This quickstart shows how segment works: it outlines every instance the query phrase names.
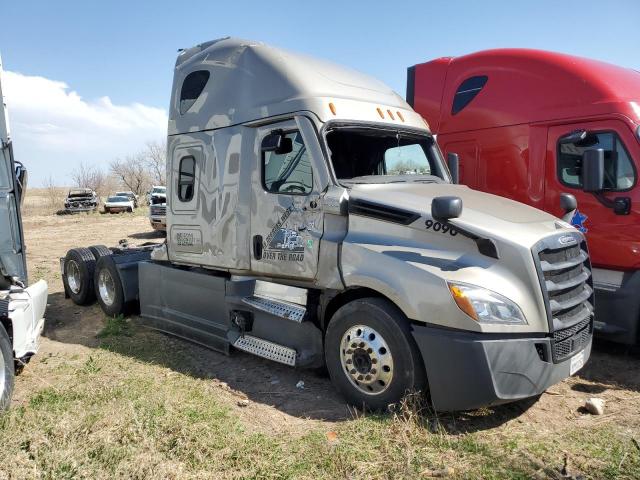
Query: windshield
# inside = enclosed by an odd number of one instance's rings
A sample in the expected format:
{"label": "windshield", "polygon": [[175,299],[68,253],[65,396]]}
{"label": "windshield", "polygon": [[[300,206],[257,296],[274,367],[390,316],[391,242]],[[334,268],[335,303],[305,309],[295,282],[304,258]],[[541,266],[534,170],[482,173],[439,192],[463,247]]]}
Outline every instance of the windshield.
{"label": "windshield", "polygon": [[342,127],[330,130],[326,136],[332,164],[337,178],[343,183],[379,183],[402,182],[435,182],[450,181],[449,175],[445,167],[439,150],[432,136],[424,134],[364,127]]}
{"label": "windshield", "polygon": [[116,196],[112,197],[109,197],[107,201],[110,202],[127,202],[128,200],[128,198],[120,196]]}
{"label": "windshield", "polygon": [[166,187],[154,187],[152,193],[159,193],[163,194],[166,193]]}

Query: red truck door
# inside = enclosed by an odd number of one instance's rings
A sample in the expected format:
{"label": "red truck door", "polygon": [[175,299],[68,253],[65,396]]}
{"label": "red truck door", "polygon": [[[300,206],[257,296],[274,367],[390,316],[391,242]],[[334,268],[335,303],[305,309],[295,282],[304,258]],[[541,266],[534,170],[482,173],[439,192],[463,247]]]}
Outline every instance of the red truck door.
{"label": "red truck door", "polygon": [[[570,124],[550,127],[547,144],[545,210],[557,216],[562,216],[559,197],[563,191],[575,195],[578,203],[578,211],[571,222],[587,235],[593,265],[603,268],[621,270],[637,267],[640,263],[640,249],[637,242],[640,235],[638,196],[637,187],[637,173],[633,158],[640,159],[638,142],[625,123],[617,119]],[[581,170],[582,152],[589,149],[603,149],[605,154],[605,191],[598,196],[582,191]],[[629,214],[616,213],[612,207],[603,205],[619,197],[626,197],[632,202]],[[569,133],[584,130],[588,133],[585,139],[574,143],[563,140]]]}

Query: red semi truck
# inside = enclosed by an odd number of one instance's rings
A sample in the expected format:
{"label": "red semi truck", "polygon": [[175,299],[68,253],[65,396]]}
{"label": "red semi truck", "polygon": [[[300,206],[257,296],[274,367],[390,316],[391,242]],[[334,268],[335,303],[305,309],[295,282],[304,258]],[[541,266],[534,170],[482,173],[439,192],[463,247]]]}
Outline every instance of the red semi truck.
{"label": "red semi truck", "polygon": [[640,165],[640,72],[584,58],[549,52],[523,49],[497,49],[456,57],[444,57],[408,68],[407,100],[428,122],[445,154],[458,154],[459,181],[475,189],[517,200],[562,217],[560,193],[572,193],[578,201],[578,208],[571,223],[587,235],[593,264],[593,279],[596,291],[596,333],[607,339],[628,344],[638,343],[640,339],[640,189],[637,169]]}

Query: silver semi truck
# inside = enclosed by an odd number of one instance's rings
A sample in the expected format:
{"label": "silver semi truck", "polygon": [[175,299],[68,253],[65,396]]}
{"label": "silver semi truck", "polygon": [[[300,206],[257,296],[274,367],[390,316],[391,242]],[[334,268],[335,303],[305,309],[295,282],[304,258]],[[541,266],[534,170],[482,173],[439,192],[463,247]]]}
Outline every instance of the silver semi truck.
{"label": "silver semi truck", "polygon": [[13,390],[15,374],[38,350],[38,341],[44,326],[44,314],[47,302],[47,283],[41,280],[28,287],[25,248],[20,209],[25,195],[27,172],[23,165],[14,159],[9,127],[8,115],[2,92],[2,64],[0,59],[0,411],[6,409],[10,403]]}
{"label": "silver semi truck", "polygon": [[[142,320],[152,327],[226,353],[234,348],[295,367],[327,367],[335,387],[353,404],[381,410],[410,390],[428,390],[436,410],[457,410],[497,404],[534,396],[579,370],[590,355],[593,321],[591,270],[584,237],[566,222],[531,207],[454,184],[457,163],[453,157],[449,169],[426,123],[404,100],[381,82],[346,68],[251,41],[223,38],[182,51],[176,61],[168,130],[167,243],[157,247],[71,250],[61,264],[67,292],[77,303],[89,303],[95,296],[106,314],[115,315],[139,306]],[[570,213],[576,203],[565,197],[565,209]]]}

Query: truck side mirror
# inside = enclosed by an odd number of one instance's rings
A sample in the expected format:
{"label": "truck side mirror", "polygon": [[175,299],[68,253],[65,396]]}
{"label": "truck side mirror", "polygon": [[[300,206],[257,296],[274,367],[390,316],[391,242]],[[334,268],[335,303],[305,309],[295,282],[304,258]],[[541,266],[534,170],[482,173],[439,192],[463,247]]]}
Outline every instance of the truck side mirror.
{"label": "truck side mirror", "polygon": [[28,172],[26,168],[20,163],[16,161],[15,167],[15,171],[17,187],[17,192],[19,201],[21,206],[23,204],[25,195],[28,177]]}
{"label": "truck side mirror", "polygon": [[453,184],[459,184],[459,159],[458,154],[454,153],[448,153],[447,158],[448,167],[451,174]]}
{"label": "truck side mirror", "polygon": [[282,131],[274,131],[264,137],[261,146],[261,152],[268,152],[272,151],[278,154],[285,154],[290,153],[293,149],[292,141],[291,138],[287,138]]}
{"label": "truck side mirror", "polygon": [[574,195],[567,193],[560,193],[560,206],[564,214],[562,218],[565,222],[570,223],[577,208],[577,201]]}
{"label": "truck side mirror", "polygon": [[437,197],[432,200],[431,210],[431,214],[434,219],[443,220],[448,220],[452,218],[456,218],[461,215],[463,206],[462,200],[460,197],[452,196],[440,196],[442,197]]}
{"label": "truck side mirror", "polygon": [[598,192],[603,190],[604,180],[604,149],[591,149],[583,152],[581,170],[583,190],[586,192]]}

